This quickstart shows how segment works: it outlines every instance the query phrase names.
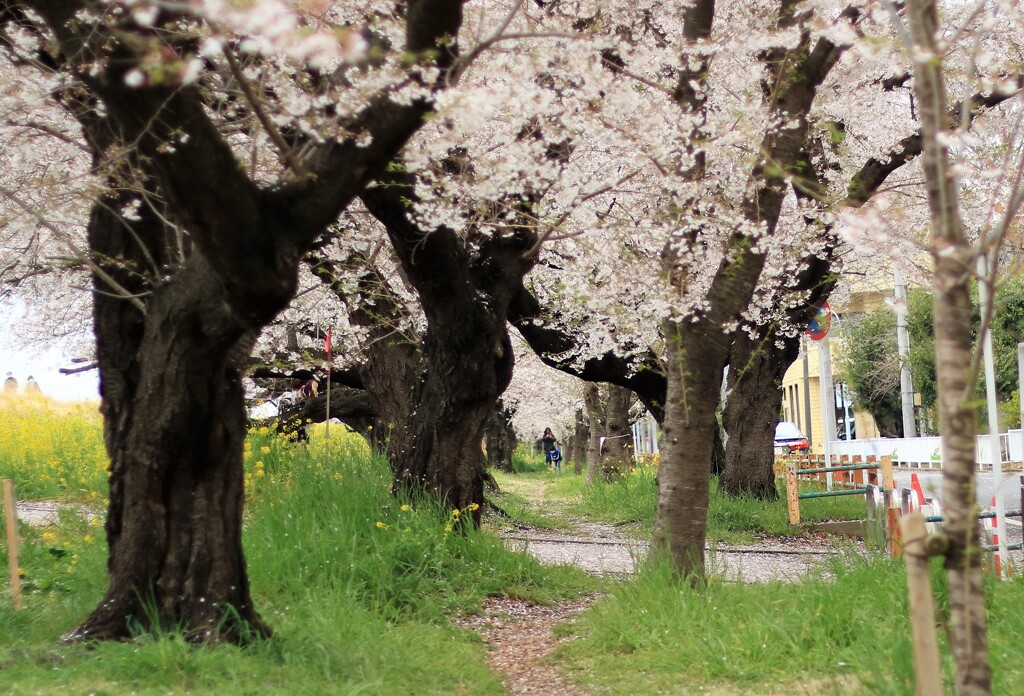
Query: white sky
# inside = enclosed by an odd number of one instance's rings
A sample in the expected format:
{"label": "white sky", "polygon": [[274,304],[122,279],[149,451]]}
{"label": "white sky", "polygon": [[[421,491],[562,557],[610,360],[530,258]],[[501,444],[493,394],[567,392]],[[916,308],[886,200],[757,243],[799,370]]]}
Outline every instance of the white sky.
{"label": "white sky", "polygon": [[[0,329],[0,379],[6,378],[6,373],[10,371],[19,382],[19,393],[23,390],[27,377],[31,375],[39,384],[44,395],[63,401],[98,400],[98,370],[71,375],[60,374],[59,369],[76,367],[64,354],[59,342],[54,339],[50,345],[26,345],[16,343],[11,332]],[[6,307],[0,307],[0,327],[8,327],[10,321],[17,320],[18,306],[10,304]]]}
{"label": "white sky", "polygon": [[38,355],[31,351],[15,349],[9,345],[4,345],[0,354],[0,374],[5,378],[7,372],[12,372],[19,384],[19,391],[23,390],[27,378],[30,374],[40,386],[43,393],[50,397],[66,401],[75,401],[89,399],[98,400],[98,373],[95,369],[81,374],[67,375],[60,374],[58,370],[62,367],[73,367],[57,348]]}

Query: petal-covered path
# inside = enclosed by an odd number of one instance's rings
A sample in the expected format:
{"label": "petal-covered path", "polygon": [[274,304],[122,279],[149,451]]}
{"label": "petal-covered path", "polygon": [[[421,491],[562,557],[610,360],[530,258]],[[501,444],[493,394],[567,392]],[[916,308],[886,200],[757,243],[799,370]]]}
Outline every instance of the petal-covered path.
{"label": "petal-covered path", "polygon": [[[459,619],[457,625],[476,631],[489,647],[491,668],[504,676],[504,685],[513,696],[546,694],[574,696],[587,694],[550,661],[549,655],[565,638],[555,637],[555,627],[571,620],[598,600],[596,596],[545,606],[533,604],[517,599],[493,598],[487,602],[481,615]],[[626,577],[633,573],[636,561],[647,553],[647,543],[628,538],[619,528],[612,525],[578,520],[568,517],[565,502],[545,497],[545,482],[535,479],[517,479],[504,484],[548,517],[555,517],[567,523],[566,528],[552,529],[518,528],[501,532],[510,547],[522,549],[543,563],[576,565],[594,575]],[[833,537],[821,535],[814,538],[775,539],[742,546],[719,545],[708,549],[708,571],[736,581],[797,580],[828,556],[841,552]]]}

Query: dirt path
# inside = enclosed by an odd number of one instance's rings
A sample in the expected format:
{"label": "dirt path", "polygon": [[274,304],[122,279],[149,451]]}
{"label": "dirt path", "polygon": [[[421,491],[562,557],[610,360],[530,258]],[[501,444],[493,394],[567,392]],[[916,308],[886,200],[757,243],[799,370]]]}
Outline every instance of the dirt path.
{"label": "dirt path", "polygon": [[[534,605],[520,600],[492,599],[486,603],[482,615],[458,620],[457,625],[476,630],[491,649],[490,662],[492,669],[505,675],[504,685],[513,696],[541,694],[583,696],[587,693],[567,680],[561,672],[547,662],[547,657],[561,640],[554,636],[554,627],[572,619],[594,603],[598,597],[549,606]],[[634,572],[636,560],[647,554],[647,544],[630,538],[613,525],[573,520],[566,515],[567,503],[547,496],[544,481],[536,479],[517,479],[504,485],[507,489],[531,501],[542,514],[568,521],[567,529],[520,528],[501,532],[509,546],[525,550],[543,563],[574,564],[595,575],[626,577]],[[734,581],[751,582],[774,580],[797,580],[828,556],[839,552],[834,541],[823,536],[819,539],[783,539],[742,546],[717,545],[708,549],[708,571]]]}
{"label": "dirt path", "polygon": [[[548,663],[547,657],[562,640],[554,636],[555,628],[589,608],[597,600],[596,596],[545,606],[516,599],[492,598],[486,601],[481,615],[461,618],[455,624],[476,631],[490,648],[490,666],[496,673],[503,674],[503,684],[511,695],[585,696],[585,692],[572,683],[557,669]],[[611,541],[621,549],[628,548],[628,539],[611,528],[582,530],[580,525],[574,523],[570,529],[556,531],[527,529],[502,532],[511,548],[519,547],[536,556],[545,545],[539,541],[542,534],[550,543],[580,545],[597,538]],[[561,551],[547,553],[541,562],[562,563],[575,563],[596,574],[631,572],[632,564],[624,565],[619,559],[607,565],[598,548],[574,554],[567,545]],[[544,481],[535,479],[519,480],[505,484],[506,488],[527,499],[546,516],[564,517],[565,502],[547,499]]]}
{"label": "dirt path", "polygon": [[566,680],[559,670],[547,663],[547,657],[561,640],[554,636],[554,628],[584,611],[595,601],[596,597],[589,598],[547,606],[531,604],[522,600],[495,598],[486,601],[482,615],[464,618],[455,623],[459,626],[476,631],[490,647],[490,665],[494,671],[505,675],[502,682],[512,695],[584,696],[585,692]]}
{"label": "dirt path", "polygon": [[59,501],[49,500],[42,501],[16,501],[16,516],[22,523],[36,527],[45,527],[59,524],[61,510],[70,508],[75,510],[80,514],[91,520],[96,514],[86,505],[71,505]]}

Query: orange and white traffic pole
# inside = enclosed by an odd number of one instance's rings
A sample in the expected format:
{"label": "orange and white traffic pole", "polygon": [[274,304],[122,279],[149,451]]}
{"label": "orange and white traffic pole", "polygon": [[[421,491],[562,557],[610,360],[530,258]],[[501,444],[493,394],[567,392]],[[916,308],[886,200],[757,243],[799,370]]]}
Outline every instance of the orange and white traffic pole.
{"label": "orange and white traffic pole", "polygon": [[[998,515],[992,519],[992,534],[993,544],[995,548],[994,553],[994,569],[997,578],[1002,578],[1001,565],[1000,541],[999,536]],[[992,506],[995,511],[996,508],[996,497],[992,496]]]}

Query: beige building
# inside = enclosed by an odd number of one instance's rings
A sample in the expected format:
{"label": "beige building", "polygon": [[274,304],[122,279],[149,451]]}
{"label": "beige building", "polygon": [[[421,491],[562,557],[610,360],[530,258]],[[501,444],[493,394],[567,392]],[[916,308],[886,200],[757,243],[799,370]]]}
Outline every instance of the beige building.
{"label": "beige building", "polygon": [[[822,454],[825,436],[820,384],[820,344],[804,334],[801,355],[788,369],[783,380],[782,420],[794,422],[810,440],[813,452]],[[845,432],[851,425],[855,439],[880,437],[874,418],[866,412],[855,412],[848,391],[843,383],[839,372],[843,343],[842,319],[844,315],[866,313],[883,305],[886,299],[886,289],[875,286],[852,292],[847,303],[840,309],[832,309],[839,317],[833,316],[827,342],[831,355],[837,422],[838,439],[846,439]],[[890,286],[887,294],[893,293]]]}

